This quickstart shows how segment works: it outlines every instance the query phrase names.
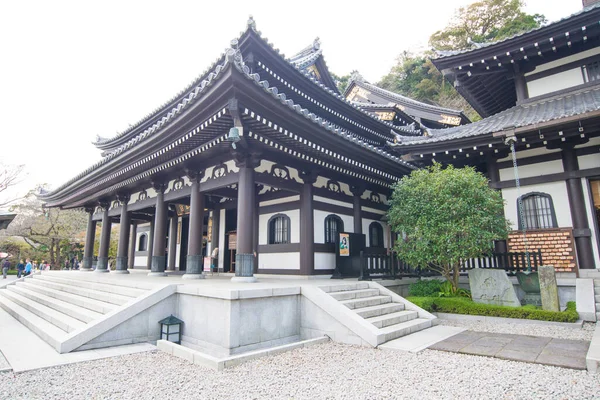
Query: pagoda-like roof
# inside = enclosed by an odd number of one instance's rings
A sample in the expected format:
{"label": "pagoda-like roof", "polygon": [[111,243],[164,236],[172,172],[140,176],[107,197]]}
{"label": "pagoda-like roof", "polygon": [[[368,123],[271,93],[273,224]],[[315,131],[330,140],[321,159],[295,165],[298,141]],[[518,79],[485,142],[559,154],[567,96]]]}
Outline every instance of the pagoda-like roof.
{"label": "pagoda-like roof", "polygon": [[495,115],[470,124],[446,129],[439,129],[429,130],[426,136],[416,137],[398,135],[395,143],[388,144],[401,151],[411,151],[415,148],[433,150],[466,143],[481,138],[491,138],[494,134],[509,131],[529,130],[534,131],[538,128],[542,133],[544,128],[573,118],[582,119],[600,115],[600,84],[590,88],[586,88],[565,93],[532,99]]}
{"label": "pagoda-like roof", "polygon": [[421,102],[376,86],[366,81],[358,74],[353,75],[344,93],[345,97],[361,107],[367,109],[368,104],[387,104],[392,103],[400,110],[414,119],[420,120],[421,124],[428,127],[433,128],[452,126],[464,124],[470,122],[462,111],[447,108]]}
{"label": "pagoda-like roof", "polygon": [[600,39],[600,2],[585,8],[570,16],[536,29],[496,42],[481,44],[474,44],[475,48],[458,51],[438,51],[439,57],[432,60],[433,64],[447,77],[453,80],[457,90],[483,118],[490,116],[514,106],[517,101],[515,85],[515,75],[533,71],[536,66],[575,54],[598,46]]}
{"label": "pagoda-like roof", "polygon": [[335,82],[327,66],[323,55],[323,51],[321,46],[320,39],[316,38],[312,44],[301,50],[301,51],[289,58],[289,62],[302,71],[310,74],[316,78],[322,83],[330,89],[339,94],[339,91]]}

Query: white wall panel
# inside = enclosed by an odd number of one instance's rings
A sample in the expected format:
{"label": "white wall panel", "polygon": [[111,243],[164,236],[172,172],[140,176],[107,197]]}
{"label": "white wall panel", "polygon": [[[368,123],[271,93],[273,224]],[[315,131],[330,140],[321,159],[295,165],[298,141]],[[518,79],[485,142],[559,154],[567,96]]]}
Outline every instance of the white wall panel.
{"label": "white wall panel", "polygon": [[578,157],[579,167],[581,170],[586,169],[599,168],[600,166],[600,153],[596,153],[598,154],[593,154],[589,155],[581,156]]}
{"label": "white wall panel", "polygon": [[[561,159],[528,165],[518,166],[518,170],[519,178],[525,178],[546,175],[564,172],[564,171]],[[512,167],[508,168],[500,169],[500,180],[504,181],[515,180],[514,169]]]}
{"label": "white wall panel", "polygon": [[336,257],[335,253],[325,253],[315,252],[314,257],[314,266],[315,270],[321,270],[334,269],[336,265],[335,264]]}
{"label": "white wall panel", "polygon": [[590,228],[591,232],[591,239],[594,257],[595,263],[595,268],[600,268],[600,252],[598,247],[598,243],[597,239],[600,232],[596,231],[595,226],[594,220],[595,216],[593,212],[593,206],[591,200],[592,198],[590,194],[590,186],[587,178],[582,179],[585,204],[585,208],[588,219],[588,224]]}
{"label": "white wall panel", "polygon": [[[345,202],[324,197],[314,195],[313,198],[314,201],[317,201],[340,206],[348,208],[353,209],[353,204],[349,202]],[[349,200],[353,200],[350,197]]]}
{"label": "white wall panel", "polygon": [[285,211],[278,213],[274,213],[264,214],[259,216],[259,245],[264,245],[268,244],[268,222],[271,217],[277,214],[283,214],[287,215],[290,219],[290,233],[291,243],[299,243],[300,229],[299,230],[300,214],[300,210],[296,209],[297,210],[291,210]]}
{"label": "white wall panel", "polygon": [[368,219],[363,218],[362,221],[363,234],[365,234],[366,238],[366,246],[370,248],[369,226],[372,222],[376,222],[380,224],[382,226],[384,238],[384,247],[387,248],[388,246],[389,240],[389,236],[388,227],[386,223],[379,221]]}
{"label": "white wall panel", "polygon": [[275,269],[298,270],[299,272],[300,266],[300,252],[287,252],[285,253],[262,253],[258,255],[258,263],[260,269]]}
{"label": "white wall panel", "polygon": [[528,93],[530,98],[573,87],[584,83],[582,72],[580,67],[576,67],[576,68],[561,72],[542,78],[527,82]]}
{"label": "white wall panel", "polygon": [[344,232],[354,233],[353,217],[348,215],[336,214],[324,211],[318,210],[314,210],[314,243],[325,243],[324,223],[327,216],[332,214],[336,215],[342,219],[344,226]]}
{"label": "white wall panel", "polygon": [[279,204],[296,201],[300,200],[300,196],[298,195],[294,195],[296,196],[291,196],[272,200],[264,201],[259,203],[259,206],[266,206],[270,205]]}

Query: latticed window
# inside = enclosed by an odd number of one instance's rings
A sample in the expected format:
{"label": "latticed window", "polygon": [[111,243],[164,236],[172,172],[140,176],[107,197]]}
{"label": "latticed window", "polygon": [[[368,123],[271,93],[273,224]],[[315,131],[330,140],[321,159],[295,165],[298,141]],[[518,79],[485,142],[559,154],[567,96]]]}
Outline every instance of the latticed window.
{"label": "latticed window", "polygon": [[585,83],[590,82],[591,82],[600,80],[600,61],[596,61],[589,64],[585,65],[582,66],[582,71]]}
{"label": "latticed window", "polygon": [[[550,195],[542,193],[529,193],[521,197],[523,209],[523,217],[525,226],[523,228],[520,216],[518,214],[519,224],[519,229],[533,229],[556,228],[557,224],[552,199]],[[517,200],[517,208],[519,211],[519,203]]]}
{"label": "latticed window", "polygon": [[290,219],[287,215],[283,214],[277,214],[270,218],[268,225],[268,234],[269,244],[281,244],[290,243]]}
{"label": "latticed window", "polygon": [[377,222],[372,222],[369,226],[369,237],[370,247],[375,247],[382,248],[384,247],[383,236],[383,229],[381,225]]}
{"label": "latticed window", "polygon": [[326,217],[325,222],[325,243],[336,243],[336,236],[339,232],[343,232],[344,228],[342,219],[338,216],[333,214]]}
{"label": "latticed window", "polygon": [[147,236],[146,234],[142,234],[139,240],[138,251],[147,251]]}

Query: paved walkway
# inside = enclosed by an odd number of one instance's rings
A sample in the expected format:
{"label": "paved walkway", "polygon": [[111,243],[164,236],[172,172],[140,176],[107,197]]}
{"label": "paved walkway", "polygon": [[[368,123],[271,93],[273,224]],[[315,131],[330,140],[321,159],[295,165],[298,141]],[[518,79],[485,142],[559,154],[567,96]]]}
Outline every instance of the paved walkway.
{"label": "paved walkway", "polygon": [[575,369],[586,370],[586,355],[590,345],[589,341],[570,340],[521,335],[465,331],[435,344],[428,349],[494,357],[503,359],[542,364]]}

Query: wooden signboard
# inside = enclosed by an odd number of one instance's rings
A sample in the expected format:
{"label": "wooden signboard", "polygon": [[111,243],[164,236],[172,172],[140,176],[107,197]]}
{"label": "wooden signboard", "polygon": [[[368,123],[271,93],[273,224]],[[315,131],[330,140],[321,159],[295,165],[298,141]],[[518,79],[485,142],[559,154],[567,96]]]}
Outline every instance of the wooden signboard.
{"label": "wooden signboard", "polygon": [[236,249],[237,241],[237,233],[235,232],[230,232],[228,236],[229,236],[228,246],[229,250],[234,250]]}
{"label": "wooden signboard", "polygon": [[208,242],[212,242],[212,232],[213,218],[211,217],[209,217],[207,227],[207,234]]}

